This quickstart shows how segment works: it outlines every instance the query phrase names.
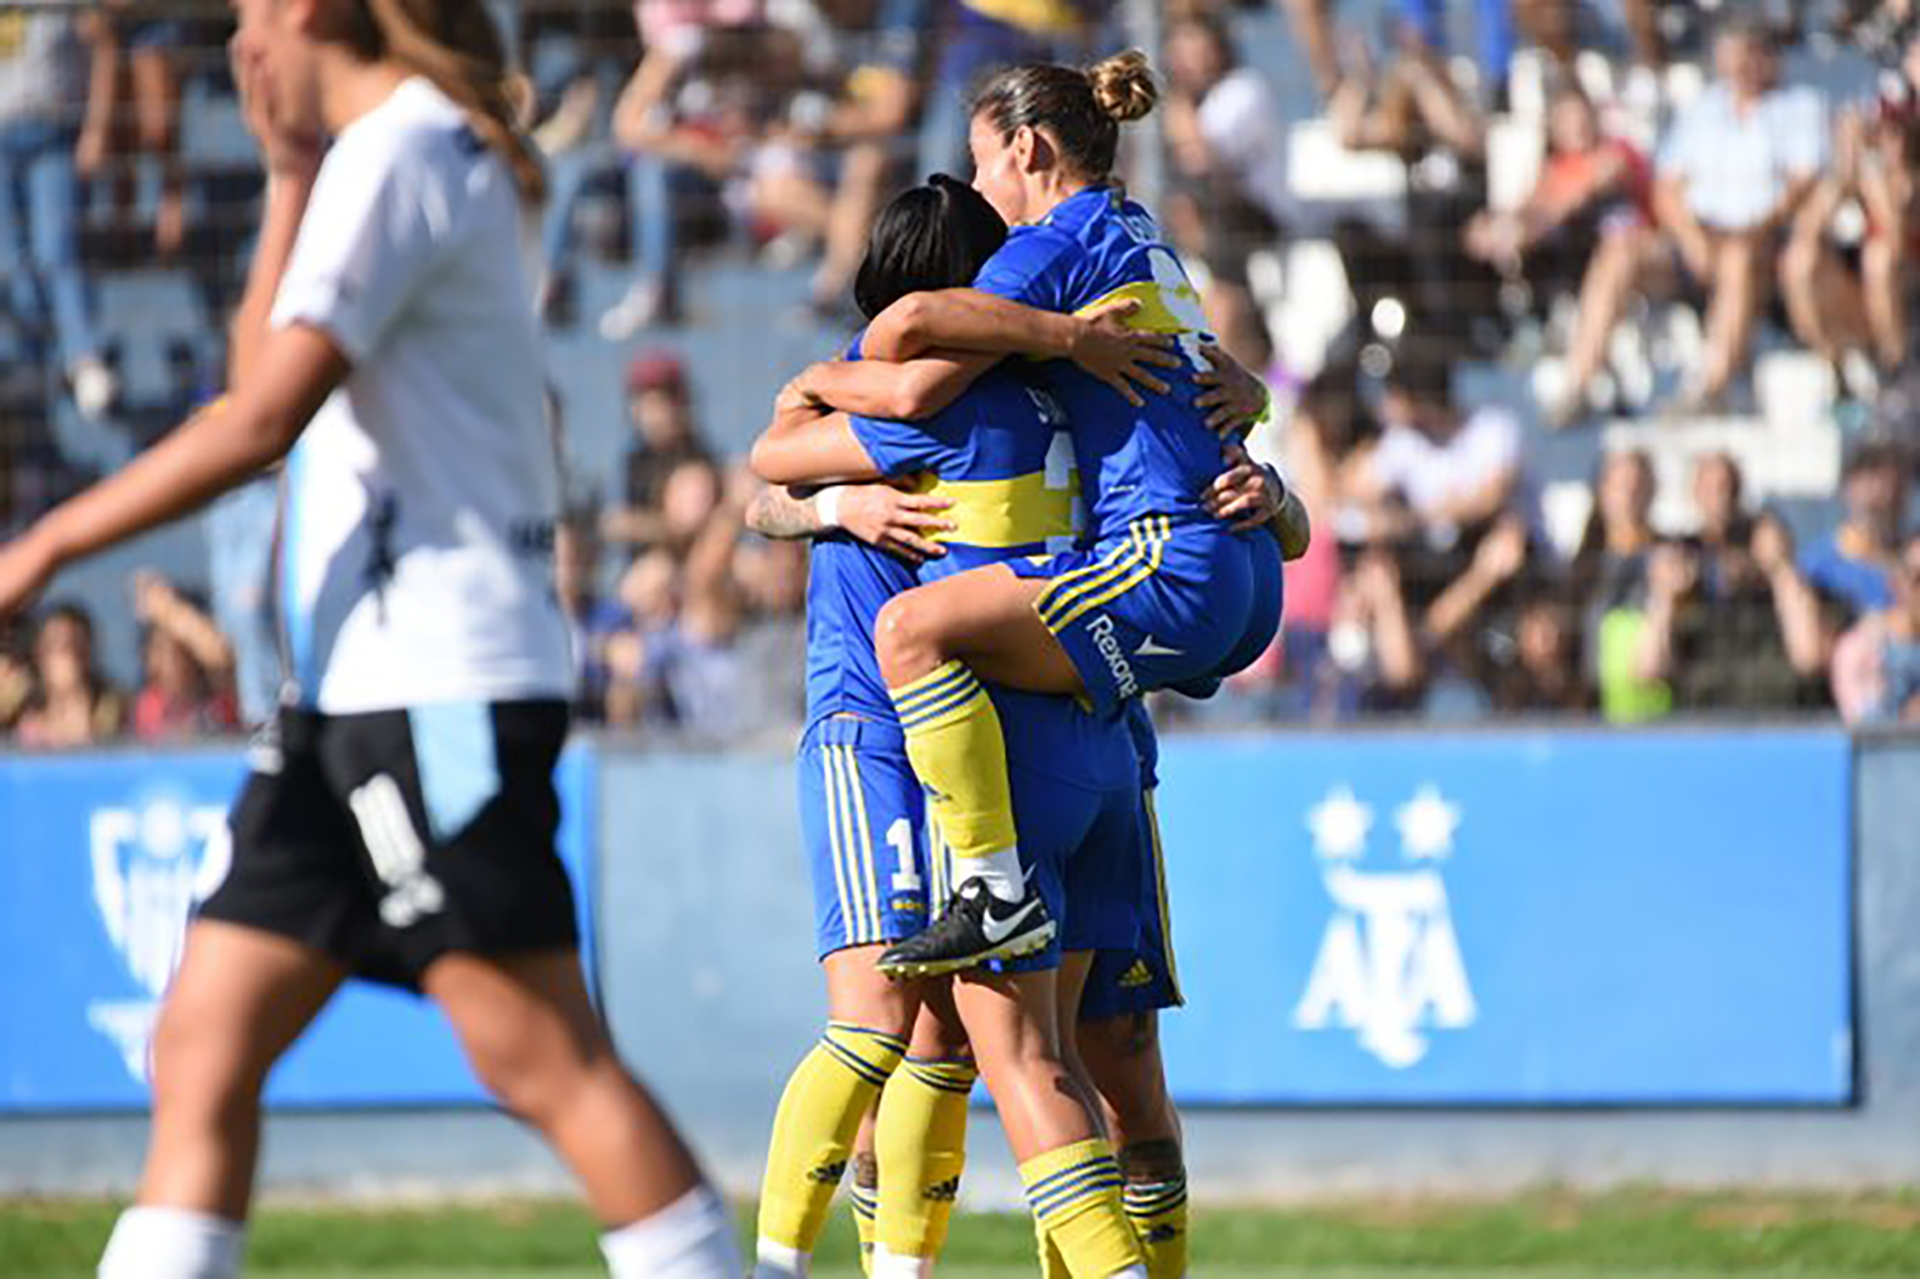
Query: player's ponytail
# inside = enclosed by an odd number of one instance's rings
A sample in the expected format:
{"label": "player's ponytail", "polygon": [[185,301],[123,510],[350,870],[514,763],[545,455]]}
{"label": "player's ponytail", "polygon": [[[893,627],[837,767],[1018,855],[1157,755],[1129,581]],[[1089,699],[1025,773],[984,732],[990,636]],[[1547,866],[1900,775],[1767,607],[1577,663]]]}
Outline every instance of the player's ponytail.
{"label": "player's ponytail", "polygon": [[384,57],[425,78],[465,110],[474,133],[506,163],[525,202],[538,205],[545,197],[545,175],[537,152],[518,124],[526,98],[525,81],[509,67],[504,40],[483,0],[361,0],[369,29],[362,35],[368,56]]}
{"label": "player's ponytail", "polygon": [[1049,64],[1035,64],[1010,68],[990,78],[973,99],[972,116],[985,117],[1004,139],[1023,126],[1045,131],[1057,146],[1068,168],[1093,181],[1107,178],[1113,169],[1121,124],[1138,120],[1152,111],[1159,95],[1147,55],[1135,49],[1112,56],[1085,69]]}

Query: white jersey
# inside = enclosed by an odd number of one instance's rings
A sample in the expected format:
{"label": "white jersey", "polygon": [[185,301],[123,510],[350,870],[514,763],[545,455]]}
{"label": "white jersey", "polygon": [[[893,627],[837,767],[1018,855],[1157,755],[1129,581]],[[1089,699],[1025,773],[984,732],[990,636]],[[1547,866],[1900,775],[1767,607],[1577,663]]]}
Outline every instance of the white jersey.
{"label": "white jersey", "polygon": [[567,628],[553,594],[551,548],[559,501],[558,462],[545,417],[541,352],[519,196],[507,167],[472,134],[460,109],[431,83],[415,77],[340,134],[323,162],[271,315],[274,328],[302,322],[325,332],[352,362],[350,374],[319,410],[288,459],[281,516],[279,598],[289,671],[288,700],[334,715],[435,703],[569,696],[573,677]]}

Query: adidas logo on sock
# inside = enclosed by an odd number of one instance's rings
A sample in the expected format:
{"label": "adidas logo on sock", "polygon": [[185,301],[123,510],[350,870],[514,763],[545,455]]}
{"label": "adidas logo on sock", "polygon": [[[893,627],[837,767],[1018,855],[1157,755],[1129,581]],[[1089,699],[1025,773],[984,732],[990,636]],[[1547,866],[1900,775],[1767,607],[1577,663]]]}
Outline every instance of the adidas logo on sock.
{"label": "adidas logo on sock", "polygon": [[956,1176],[947,1180],[928,1187],[923,1196],[926,1200],[936,1202],[952,1202],[957,1199],[960,1178]]}
{"label": "adidas logo on sock", "polygon": [[816,1183],[837,1185],[843,1177],[847,1164],[844,1160],[818,1166],[808,1172],[808,1179]]}

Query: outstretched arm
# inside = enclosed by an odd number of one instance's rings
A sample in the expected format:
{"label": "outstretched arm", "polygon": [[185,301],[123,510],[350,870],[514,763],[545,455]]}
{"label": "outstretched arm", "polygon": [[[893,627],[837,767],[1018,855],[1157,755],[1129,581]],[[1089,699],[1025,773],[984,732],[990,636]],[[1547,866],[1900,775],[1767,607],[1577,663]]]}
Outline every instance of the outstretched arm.
{"label": "outstretched arm", "polygon": [[319,407],[349,372],[348,360],[322,331],[302,323],[270,334],[247,384],[228,398],[199,413],[125,467],[51,511],[20,538],[0,549],[0,618],[23,608],[62,567],[181,517],[284,457]]}
{"label": "outstretched arm", "polygon": [[764,536],[782,540],[798,540],[841,529],[862,541],[914,565],[946,554],[945,548],[930,539],[956,527],[938,513],[952,506],[947,499],[907,492],[885,483],[865,483],[832,487],[806,497],[797,497],[793,490],[779,486],[766,487],[750,501],[745,514],[746,527]]}
{"label": "outstretched arm", "polygon": [[1143,403],[1138,387],[1163,395],[1170,388],[1150,371],[1150,367],[1179,368],[1185,361],[1171,349],[1174,339],[1164,334],[1135,331],[1127,322],[1140,308],[1138,301],[1124,300],[1094,308],[1082,315],[1065,315],[1033,308],[973,289],[953,289],[907,295],[876,317],[863,338],[863,352],[873,359],[908,361],[937,348],[1069,360],[1112,387],[1136,407]]}
{"label": "outstretched arm", "polygon": [[1001,361],[1001,356],[988,353],[939,350],[898,364],[880,358],[817,363],[806,369],[788,385],[794,396],[811,407],[837,409],[863,416],[909,422],[924,419],[946,408],[981,375]]}

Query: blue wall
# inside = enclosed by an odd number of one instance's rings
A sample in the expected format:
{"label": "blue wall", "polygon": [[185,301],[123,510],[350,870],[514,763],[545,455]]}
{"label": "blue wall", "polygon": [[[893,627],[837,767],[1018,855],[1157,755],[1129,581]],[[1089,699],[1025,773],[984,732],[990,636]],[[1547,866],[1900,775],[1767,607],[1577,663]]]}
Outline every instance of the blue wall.
{"label": "blue wall", "polygon": [[[1853,1100],[1851,743],[1837,732],[1173,738],[1165,752],[1161,801],[1181,969],[1191,1006],[1167,1023],[1172,1082],[1182,1102],[1283,1105],[1840,1104]],[[592,888],[604,995],[624,1049],[667,1096],[728,1116],[764,1108],[821,1017],[789,760],[771,755],[636,755],[579,747],[568,757],[569,859]],[[40,979],[0,985],[0,1109],[37,1112],[137,1106],[141,1102],[144,1035],[189,896],[219,874],[222,805],[241,772],[235,754],[7,760],[0,768],[0,964]],[[273,1099],[306,1106],[474,1101],[474,1089],[439,1019],[402,996],[357,989],[333,1008],[274,1079]]]}

